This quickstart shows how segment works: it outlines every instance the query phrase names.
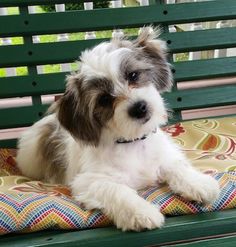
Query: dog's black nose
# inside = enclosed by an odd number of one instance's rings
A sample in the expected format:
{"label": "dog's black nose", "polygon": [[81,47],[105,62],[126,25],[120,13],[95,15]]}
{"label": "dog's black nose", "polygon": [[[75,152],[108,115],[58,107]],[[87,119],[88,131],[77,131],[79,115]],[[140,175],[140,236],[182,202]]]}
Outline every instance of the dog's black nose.
{"label": "dog's black nose", "polygon": [[128,113],[130,117],[138,119],[142,119],[142,118],[146,117],[148,110],[147,104],[146,102],[142,100],[143,101],[139,101],[135,103],[129,108]]}

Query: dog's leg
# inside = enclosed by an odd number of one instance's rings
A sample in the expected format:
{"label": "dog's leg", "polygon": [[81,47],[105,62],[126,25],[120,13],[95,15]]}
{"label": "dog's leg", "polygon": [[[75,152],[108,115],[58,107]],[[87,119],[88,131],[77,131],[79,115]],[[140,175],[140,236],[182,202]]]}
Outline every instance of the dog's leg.
{"label": "dog's leg", "polygon": [[105,175],[92,173],[86,173],[82,174],[79,174],[71,184],[73,194],[79,202],[83,203],[87,209],[100,209],[114,222],[116,226],[124,231],[130,230],[139,231],[146,229],[152,229],[161,227],[164,222],[164,218],[157,207],[146,201],[137,194],[136,191],[127,186],[123,184],[118,183],[110,177]]}
{"label": "dog's leg", "polygon": [[202,173],[194,168],[183,154],[178,152],[171,153],[171,150],[168,154],[168,158],[166,161],[166,166],[162,167],[162,174],[172,190],[174,192],[182,196],[187,199],[205,203],[210,203],[217,199],[220,191],[218,183],[215,179],[208,175]]}

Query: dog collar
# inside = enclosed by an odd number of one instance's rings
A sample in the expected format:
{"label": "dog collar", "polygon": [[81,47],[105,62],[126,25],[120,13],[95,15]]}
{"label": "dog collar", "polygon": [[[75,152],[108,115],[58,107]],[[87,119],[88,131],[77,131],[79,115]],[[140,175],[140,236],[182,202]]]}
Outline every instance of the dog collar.
{"label": "dog collar", "polygon": [[[116,144],[125,144],[134,142],[142,140],[145,140],[147,138],[148,134],[145,135],[140,138],[137,138],[129,140],[127,140],[123,138],[121,138],[115,141]],[[152,131],[152,133],[156,133],[156,129]]]}

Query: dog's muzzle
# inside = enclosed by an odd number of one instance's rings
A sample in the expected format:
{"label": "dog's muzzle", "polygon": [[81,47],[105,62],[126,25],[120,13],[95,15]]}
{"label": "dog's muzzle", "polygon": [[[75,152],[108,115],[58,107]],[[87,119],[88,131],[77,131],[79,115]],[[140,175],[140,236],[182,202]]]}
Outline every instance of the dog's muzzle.
{"label": "dog's muzzle", "polygon": [[134,103],[128,110],[128,115],[132,118],[138,120],[144,120],[143,123],[145,123],[150,119],[150,115],[147,102],[146,102],[143,100],[142,100]]}

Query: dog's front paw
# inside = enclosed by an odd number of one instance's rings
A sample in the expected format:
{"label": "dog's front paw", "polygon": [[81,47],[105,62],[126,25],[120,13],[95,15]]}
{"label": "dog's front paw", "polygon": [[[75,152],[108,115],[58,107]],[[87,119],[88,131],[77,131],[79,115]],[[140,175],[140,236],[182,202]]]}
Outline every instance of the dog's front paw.
{"label": "dog's front paw", "polygon": [[128,230],[137,231],[141,231],[147,229],[151,229],[160,228],[164,223],[164,216],[160,213],[159,209],[149,203],[145,201],[144,202],[134,207],[123,208],[121,211],[114,220],[117,227],[118,228],[123,230],[124,231],[130,231]]}
{"label": "dog's front paw", "polygon": [[189,200],[191,200],[207,204],[213,202],[218,198],[220,191],[219,185],[217,181],[209,175],[202,174],[197,176],[189,183],[184,185],[185,188],[180,192],[181,196]]}

